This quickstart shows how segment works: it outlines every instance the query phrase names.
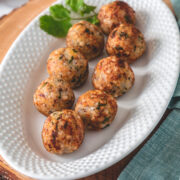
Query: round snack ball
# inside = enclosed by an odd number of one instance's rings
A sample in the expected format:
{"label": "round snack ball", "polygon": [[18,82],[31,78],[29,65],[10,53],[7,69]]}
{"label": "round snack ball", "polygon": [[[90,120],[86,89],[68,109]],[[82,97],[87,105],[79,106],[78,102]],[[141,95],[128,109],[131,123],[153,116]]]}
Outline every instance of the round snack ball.
{"label": "round snack ball", "polygon": [[84,58],[84,57],[77,49],[71,48],[59,48],[51,53],[48,59],[47,66],[47,70],[50,76],[56,76],[60,77],[69,83],[72,88],[76,88],[83,84],[86,80],[88,76],[88,60]]}
{"label": "round snack ball", "polygon": [[110,125],[114,119],[117,111],[117,105],[116,101],[111,95],[99,90],[90,90],[88,91],[79,97],[75,107],[75,110],[80,116],[84,121],[87,126],[88,129],[95,130],[102,129]]}
{"label": "round snack ball", "polygon": [[77,49],[89,60],[94,58],[101,54],[104,48],[104,36],[100,28],[97,26],[86,21],[80,21],[72,26],[69,30],[66,39],[66,43],[68,47],[73,47]]}
{"label": "round snack ball", "polygon": [[59,154],[69,153],[73,152],[79,148],[79,147],[82,143],[84,138],[84,125],[82,120],[78,114],[75,111],[71,110],[61,110],[63,111],[58,111],[54,112],[48,116],[48,117],[45,121],[42,132],[42,138],[45,149],[49,152]]}
{"label": "round snack ball", "polygon": [[61,79],[52,77],[49,77],[49,78],[45,80],[40,84],[35,93],[33,97],[35,108],[36,106],[37,110],[46,116],[47,116],[53,112],[59,110],[71,108],[74,102],[75,98],[74,94],[72,90],[67,82]]}
{"label": "round snack ball", "polygon": [[135,24],[135,12],[127,3],[120,1],[115,1],[108,4],[102,6],[98,14],[98,18],[100,22],[100,26],[104,33],[108,35],[113,29],[122,23],[131,24]]}
{"label": "round snack ball", "polygon": [[106,46],[106,50],[109,55],[115,55],[121,57],[128,62],[131,63],[133,62],[141,56],[144,52],[146,48],[146,46],[143,34],[134,26],[133,25],[129,25],[121,24],[121,25],[115,28],[110,34],[107,41]]}
{"label": "round snack ball", "polygon": [[135,78],[134,79],[134,74],[131,68],[128,63],[115,56],[110,56],[105,58],[104,58],[99,61],[95,68],[94,73],[92,78],[92,82],[95,89],[98,89],[110,94],[115,97],[116,97],[120,96],[124,94],[133,86]]}

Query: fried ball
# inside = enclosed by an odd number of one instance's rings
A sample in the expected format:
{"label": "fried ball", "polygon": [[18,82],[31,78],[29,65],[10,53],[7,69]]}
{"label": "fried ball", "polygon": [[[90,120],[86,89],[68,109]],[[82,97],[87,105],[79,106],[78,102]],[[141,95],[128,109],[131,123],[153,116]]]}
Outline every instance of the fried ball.
{"label": "fried ball", "polygon": [[111,95],[99,90],[90,90],[80,96],[75,107],[75,110],[80,116],[84,121],[87,126],[88,129],[95,130],[102,129],[110,125],[114,119],[117,111],[117,105],[116,101]]}
{"label": "fried ball", "polygon": [[109,55],[115,55],[121,57],[128,62],[131,63],[133,62],[141,56],[144,52],[146,48],[146,46],[143,34],[134,26],[133,25],[129,25],[121,24],[121,25],[115,28],[110,34],[107,41],[106,46],[106,50]]}
{"label": "fried ball", "polygon": [[75,98],[74,94],[72,90],[67,82],[61,79],[50,77],[42,82],[37,89],[33,97],[35,108],[36,106],[37,110],[46,116],[47,116],[53,112],[59,110],[71,108],[74,102]]}
{"label": "fried ball", "polygon": [[49,152],[59,154],[69,153],[73,152],[78,149],[81,144],[82,144],[84,137],[84,125],[82,120],[78,114],[75,111],[71,110],[61,110],[63,111],[58,111],[54,112],[48,116],[48,117],[45,121],[42,132],[42,138],[45,149]]}
{"label": "fried ball", "polygon": [[101,54],[104,48],[104,37],[102,32],[100,28],[97,26],[86,21],[80,21],[72,26],[69,30],[68,35],[67,33],[66,43],[68,47],[73,47],[77,49],[89,60],[94,58]]}
{"label": "fried ball", "polygon": [[122,23],[131,24],[135,24],[135,12],[127,3],[120,1],[115,1],[101,7],[101,8],[98,14],[98,18],[100,22],[100,26],[104,33],[108,35],[113,29]]}
{"label": "fried ball", "polygon": [[50,76],[52,76],[52,75],[60,77],[69,83],[72,88],[76,88],[83,84],[86,80],[88,76],[88,60],[84,58],[84,57],[77,49],[71,48],[59,48],[51,53],[48,59],[47,66],[47,70]]}
{"label": "fried ball", "polygon": [[94,88],[97,89],[104,91],[107,93],[111,94],[112,96],[116,97],[120,96],[124,94],[133,86],[135,78],[134,79],[134,74],[131,68],[128,64],[128,63],[115,56],[109,56],[111,57],[107,57],[100,60],[96,66],[93,74],[92,81]]}

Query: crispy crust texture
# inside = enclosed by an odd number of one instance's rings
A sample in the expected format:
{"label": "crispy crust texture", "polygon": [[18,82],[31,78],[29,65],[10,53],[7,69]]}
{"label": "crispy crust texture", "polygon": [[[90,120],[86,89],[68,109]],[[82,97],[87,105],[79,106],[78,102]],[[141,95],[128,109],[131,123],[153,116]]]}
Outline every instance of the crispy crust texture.
{"label": "crispy crust texture", "polygon": [[73,47],[77,49],[89,60],[93,59],[101,54],[104,48],[104,36],[100,28],[97,26],[86,21],[81,21],[75,24],[70,28],[66,38],[66,41],[67,47]]}
{"label": "crispy crust texture", "polygon": [[108,35],[114,28],[123,23],[130,24],[135,24],[135,12],[127,3],[120,1],[115,1],[101,7],[101,8],[98,14],[98,18],[100,22],[101,29],[102,29],[104,33]]}
{"label": "crispy crust texture", "polygon": [[51,114],[46,120],[43,127],[42,134],[42,138],[43,144],[45,148],[48,152],[59,154],[69,153],[73,152],[78,149],[81,144],[82,144],[84,137],[84,125],[82,120],[78,114],[75,111],[71,110],[65,110],[61,111],[58,111]]}
{"label": "crispy crust texture", "polygon": [[74,94],[68,83],[61,79],[53,78],[55,77],[50,77],[42,82],[37,89],[33,97],[34,104],[38,111],[47,116],[52,113],[52,112],[57,111],[64,109],[68,109],[71,108],[74,102],[75,98]]}
{"label": "crispy crust texture", "polygon": [[50,76],[56,76],[61,78],[68,82],[72,88],[76,88],[82,85],[86,80],[88,76],[88,60],[84,58],[84,57],[77,49],[73,48],[60,48],[58,49],[53,51],[49,56],[47,63],[47,70]]}
{"label": "crispy crust texture", "polygon": [[106,46],[106,50],[109,55],[115,55],[125,60],[129,63],[131,63],[133,62],[141,56],[145,52],[146,46],[146,45],[143,34],[134,26],[132,25],[121,24],[121,25],[115,28],[110,34],[107,41]]}
{"label": "crispy crust texture", "polygon": [[117,111],[117,105],[116,101],[111,95],[99,90],[90,90],[88,91],[79,97],[76,105],[75,110],[81,117],[84,121],[88,129],[95,130],[102,129],[110,125],[114,119]]}
{"label": "crispy crust texture", "polygon": [[116,97],[120,96],[124,94],[133,86],[134,82],[135,79],[134,74],[131,68],[128,64],[128,63],[115,56],[110,56],[100,60],[96,66],[94,72],[92,79],[92,83],[95,89],[98,89],[110,94],[115,97]]}

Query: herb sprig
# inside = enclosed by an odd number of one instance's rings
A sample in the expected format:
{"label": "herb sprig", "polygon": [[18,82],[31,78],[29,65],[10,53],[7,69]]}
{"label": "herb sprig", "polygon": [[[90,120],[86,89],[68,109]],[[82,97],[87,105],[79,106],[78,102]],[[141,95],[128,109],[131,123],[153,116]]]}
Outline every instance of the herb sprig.
{"label": "herb sprig", "polygon": [[[61,4],[57,4],[50,7],[49,12],[50,10],[50,15],[44,15],[40,17],[40,28],[47,33],[56,37],[64,37],[66,36],[69,29],[72,25],[71,21],[76,20],[85,20],[90,22],[93,24],[99,24],[99,20],[97,18],[97,14],[95,11],[96,6],[91,6],[84,3],[84,0],[66,0],[66,7]],[[80,16],[77,18],[72,17],[71,15],[71,10]]]}

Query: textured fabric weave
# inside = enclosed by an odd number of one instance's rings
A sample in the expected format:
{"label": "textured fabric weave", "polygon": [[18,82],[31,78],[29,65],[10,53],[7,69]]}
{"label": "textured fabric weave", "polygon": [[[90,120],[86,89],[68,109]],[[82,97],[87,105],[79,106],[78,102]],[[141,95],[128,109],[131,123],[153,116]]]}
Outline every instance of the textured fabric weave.
{"label": "textured fabric weave", "polygon": [[121,174],[117,180],[179,180],[180,178],[180,110],[173,110],[158,130],[153,136],[144,146],[128,165]]}

